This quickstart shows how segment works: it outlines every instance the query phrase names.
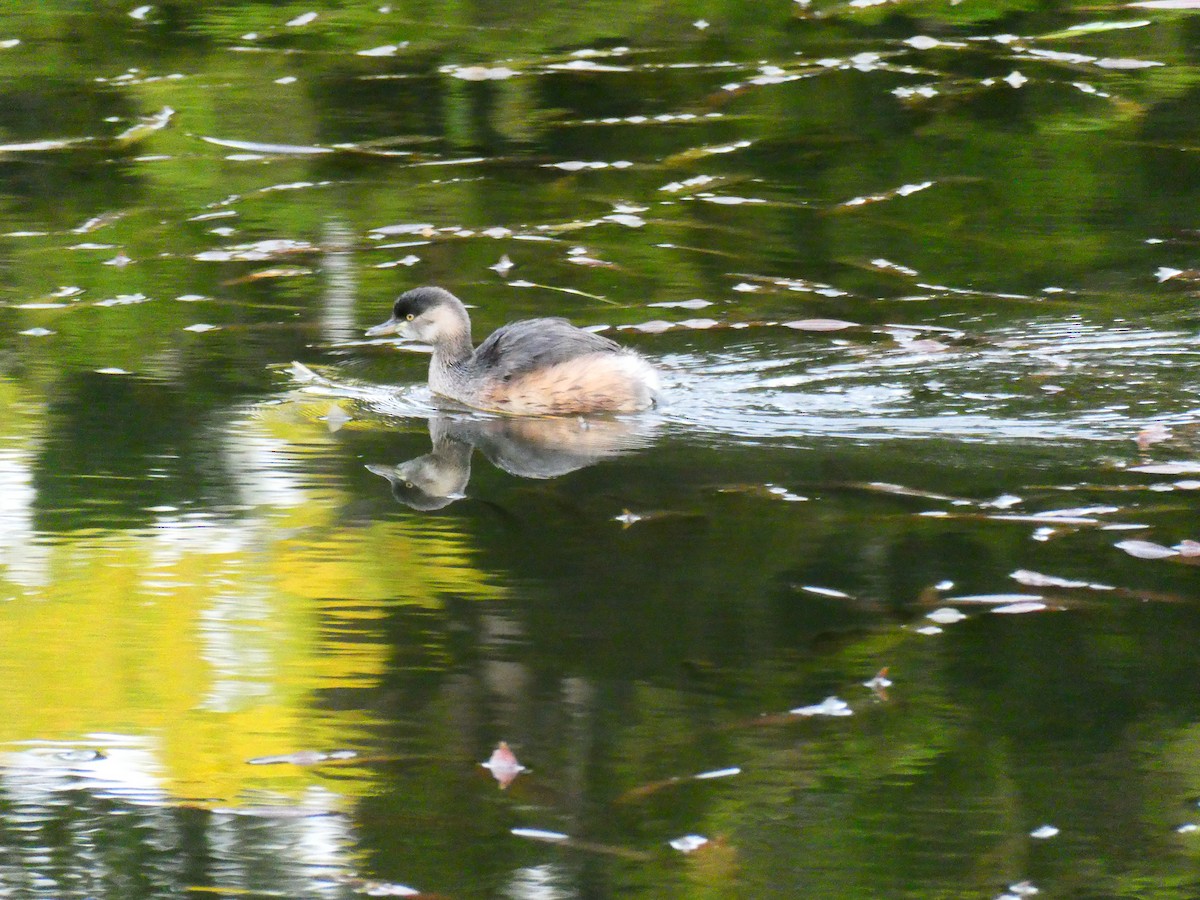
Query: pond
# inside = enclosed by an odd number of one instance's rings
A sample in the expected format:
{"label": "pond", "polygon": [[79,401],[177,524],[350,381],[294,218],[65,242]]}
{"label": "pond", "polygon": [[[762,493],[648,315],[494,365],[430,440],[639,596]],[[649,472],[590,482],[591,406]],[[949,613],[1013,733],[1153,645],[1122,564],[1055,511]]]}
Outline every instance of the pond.
{"label": "pond", "polygon": [[[425,2],[79,4],[53,0],[0,10],[0,829],[0,893],[13,898],[319,897],[1194,898],[1200,887],[1200,55],[1197,0],[1078,4],[996,0],[752,0],[521,4]],[[513,419],[453,407],[429,392],[423,348],[365,335],[405,289],[440,284],[470,304],[477,339],[519,317],[560,315],[637,350],[660,371],[664,393],[653,411],[620,417]]]}

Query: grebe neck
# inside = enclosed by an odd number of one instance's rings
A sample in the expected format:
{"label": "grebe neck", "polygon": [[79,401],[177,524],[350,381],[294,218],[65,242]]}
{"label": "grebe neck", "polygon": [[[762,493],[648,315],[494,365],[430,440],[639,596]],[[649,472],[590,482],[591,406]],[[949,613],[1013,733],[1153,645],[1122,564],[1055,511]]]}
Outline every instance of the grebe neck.
{"label": "grebe neck", "polygon": [[434,345],[429,370],[429,385],[434,392],[445,396],[456,397],[461,380],[463,368],[474,354],[469,327],[446,335]]}

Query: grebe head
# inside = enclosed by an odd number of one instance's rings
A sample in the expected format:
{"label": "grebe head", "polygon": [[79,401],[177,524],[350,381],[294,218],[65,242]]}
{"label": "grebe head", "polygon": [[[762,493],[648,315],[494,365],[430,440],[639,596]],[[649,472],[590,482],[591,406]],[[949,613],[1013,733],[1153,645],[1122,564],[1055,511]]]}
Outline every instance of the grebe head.
{"label": "grebe head", "polygon": [[385,322],[370,328],[365,334],[370,338],[394,333],[402,338],[420,341],[436,346],[440,344],[469,340],[470,324],[465,306],[450,292],[438,287],[420,287],[402,294],[395,302],[391,318]]}

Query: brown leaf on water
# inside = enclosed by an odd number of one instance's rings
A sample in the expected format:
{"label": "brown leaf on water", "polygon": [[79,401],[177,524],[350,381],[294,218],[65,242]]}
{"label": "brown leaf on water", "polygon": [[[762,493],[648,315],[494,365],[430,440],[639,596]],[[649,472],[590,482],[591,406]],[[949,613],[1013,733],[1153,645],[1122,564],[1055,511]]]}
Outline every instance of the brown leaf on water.
{"label": "brown leaf on water", "polygon": [[254,282],[262,280],[304,276],[314,274],[312,269],[301,267],[274,267],[253,272],[239,278],[222,282],[223,285],[234,285]]}
{"label": "brown leaf on water", "polygon": [[644,798],[667,788],[690,782],[711,780],[725,778],[740,774],[742,770],[737,766],[703,772],[688,776],[674,776],[645,784],[626,791],[617,798],[616,803],[625,803]]}
{"label": "brown leaf on water", "polygon": [[616,798],[615,803],[622,804],[637,801],[657,793],[667,788],[683,783],[684,779],[677,776],[647,783],[627,790]]}
{"label": "brown leaf on water", "polygon": [[1160,424],[1151,424],[1137,433],[1136,440],[1139,449],[1144,451],[1154,444],[1170,439],[1173,436],[1171,430],[1165,426]]}
{"label": "brown leaf on water", "polygon": [[482,767],[489,769],[502,790],[506,789],[522,772],[528,771],[526,767],[520,764],[517,758],[509,746],[505,741],[500,741],[488,761],[481,763]]}
{"label": "brown leaf on water", "polygon": [[510,833],[514,836],[530,840],[552,844],[586,852],[594,853],[642,862],[648,862],[654,858],[652,854],[645,852],[603,843],[581,840],[564,833],[540,829],[518,827],[510,829]]}
{"label": "brown leaf on water", "polygon": [[291,765],[306,766],[324,763],[357,759],[358,755],[355,751],[349,750],[319,751],[307,750],[284,754],[258,757],[247,760],[249,765]]}

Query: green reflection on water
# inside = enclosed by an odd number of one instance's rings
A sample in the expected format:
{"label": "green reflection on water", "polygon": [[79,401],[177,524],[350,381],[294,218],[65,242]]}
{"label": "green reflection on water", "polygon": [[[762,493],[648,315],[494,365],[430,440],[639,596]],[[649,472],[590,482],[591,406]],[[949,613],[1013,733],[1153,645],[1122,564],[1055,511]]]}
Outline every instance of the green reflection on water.
{"label": "green reflection on water", "polygon": [[[1054,895],[1192,897],[1195,838],[1173,829],[1195,818],[1195,558],[1138,559],[1113,545],[1132,538],[1185,549],[1197,536],[1194,474],[1129,472],[1136,462],[1196,459],[1194,15],[999,2],[558,4],[535,9],[459,4],[48,4],[0,14],[0,629],[4,645],[0,785],[0,883],[17,896],[178,896],[190,888],[271,896],[353,896],[398,883],[451,896],[996,896],[1028,882]],[[515,316],[557,314],[613,332],[663,367],[669,403],[616,439],[600,424],[518,428],[436,408],[422,387],[425,359],[359,341],[398,290],[441,282],[475,305],[476,338]],[[449,434],[454,489],[416,499],[395,466],[445,450]],[[955,597],[1017,593],[1039,595],[1050,610],[1006,617]],[[502,739],[529,768],[503,792],[478,765]],[[833,695],[850,704],[849,718],[794,714]],[[927,613],[952,604],[970,617],[930,634]],[[512,828],[562,831],[565,846],[524,841]],[[689,833],[710,839],[687,855],[667,843]],[[885,667],[895,685],[876,693],[862,684]]]}

